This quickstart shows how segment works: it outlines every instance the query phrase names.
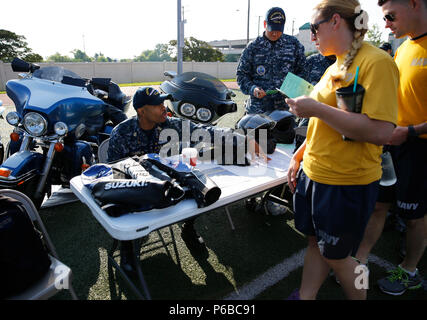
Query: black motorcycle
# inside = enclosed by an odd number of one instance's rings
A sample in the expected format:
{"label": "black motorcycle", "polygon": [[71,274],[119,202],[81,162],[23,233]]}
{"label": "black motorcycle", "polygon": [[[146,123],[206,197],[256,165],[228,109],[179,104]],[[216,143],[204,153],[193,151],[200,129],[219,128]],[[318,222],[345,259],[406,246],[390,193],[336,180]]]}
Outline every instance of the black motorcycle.
{"label": "black motorcycle", "polygon": [[172,116],[188,119],[194,122],[208,124],[216,122],[219,118],[228,113],[237,112],[237,104],[231,99],[236,95],[233,91],[229,89],[218,79],[208,74],[197,72],[185,72],[178,76],[175,72],[167,71],[163,74],[171,78],[163,82],[160,86],[160,90],[164,93],[172,95],[173,99],[165,101],[165,105]]}

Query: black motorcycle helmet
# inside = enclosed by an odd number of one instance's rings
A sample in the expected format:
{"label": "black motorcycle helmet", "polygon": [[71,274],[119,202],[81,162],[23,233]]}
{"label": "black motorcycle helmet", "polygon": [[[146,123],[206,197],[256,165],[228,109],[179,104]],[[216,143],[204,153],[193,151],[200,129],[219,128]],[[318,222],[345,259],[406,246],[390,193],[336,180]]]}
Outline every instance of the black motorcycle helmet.
{"label": "black motorcycle helmet", "polygon": [[295,136],[295,128],[296,126],[295,115],[287,111],[281,110],[275,110],[266,114],[270,118],[276,122],[276,124],[272,130],[272,135],[277,143],[288,144],[293,143]]}
{"label": "black motorcycle helmet", "polygon": [[267,153],[270,154],[274,152],[276,146],[276,142],[272,134],[272,131],[276,124],[276,122],[268,116],[264,114],[247,114],[243,117],[242,117],[236,125],[236,129],[242,129],[246,135],[254,136],[257,143],[259,143],[259,129],[267,129]]}

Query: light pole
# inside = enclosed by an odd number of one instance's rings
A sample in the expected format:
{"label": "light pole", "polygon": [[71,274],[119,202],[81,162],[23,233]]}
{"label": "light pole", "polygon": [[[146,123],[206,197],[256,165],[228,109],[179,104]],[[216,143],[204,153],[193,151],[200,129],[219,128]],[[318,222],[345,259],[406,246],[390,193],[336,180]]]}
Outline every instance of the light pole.
{"label": "light pole", "polygon": [[182,50],[184,46],[184,42],[183,35],[184,37],[183,30],[183,22],[181,18],[181,0],[177,0],[177,73],[179,76],[182,72],[182,62],[183,64]]}
{"label": "light pole", "polygon": [[248,11],[247,26],[247,43],[249,43],[249,30],[250,14],[250,0],[248,0]]}

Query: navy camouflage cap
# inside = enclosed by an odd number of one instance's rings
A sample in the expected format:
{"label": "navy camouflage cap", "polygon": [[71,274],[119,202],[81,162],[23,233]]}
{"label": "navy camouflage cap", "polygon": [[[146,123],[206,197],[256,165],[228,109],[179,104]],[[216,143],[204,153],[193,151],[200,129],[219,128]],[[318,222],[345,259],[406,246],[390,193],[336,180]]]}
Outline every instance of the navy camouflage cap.
{"label": "navy camouflage cap", "polygon": [[161,94],[155,89],[151,87],[140,87],[136,92],[134,95],[133,100],[133,106],[135,110],[146,105],[159,105],[164,102],[164,100],[172,98],[170,94]]}
{"label": "navy camouflage cap", "polygon": [[285,23],[286,21],[286,17],[284,12],[282,8],[276,7],[270,8],[267,12],[265,20],[267,24],[267,31],[278,31],[283,32]]}

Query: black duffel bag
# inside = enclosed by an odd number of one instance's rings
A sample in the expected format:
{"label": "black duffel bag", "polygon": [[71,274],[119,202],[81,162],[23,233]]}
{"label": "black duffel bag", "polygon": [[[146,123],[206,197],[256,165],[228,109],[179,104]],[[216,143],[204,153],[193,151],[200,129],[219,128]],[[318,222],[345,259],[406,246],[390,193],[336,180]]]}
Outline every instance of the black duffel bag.
{"label": "black duffel bag", "polygon": [[41,235],[39,231],[35,229],[23,205],[18,201],[6,196],[0,195],[0,299],[4,299],[11,296],[19,294],[26,289],[39,280],[48,272],[51,262],[49,257]]}

